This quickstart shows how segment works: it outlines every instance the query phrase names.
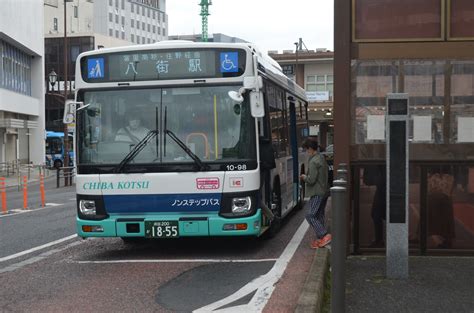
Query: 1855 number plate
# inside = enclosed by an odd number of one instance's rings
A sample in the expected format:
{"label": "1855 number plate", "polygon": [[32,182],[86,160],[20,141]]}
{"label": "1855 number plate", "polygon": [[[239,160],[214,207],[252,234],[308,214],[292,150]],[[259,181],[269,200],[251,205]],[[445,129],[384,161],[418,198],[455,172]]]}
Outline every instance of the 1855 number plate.
{"label": "1855 number plate", "polygon": [[145,237],[152,238],[174,238],[179,237],[179,232],[178,221],[145,221]]}

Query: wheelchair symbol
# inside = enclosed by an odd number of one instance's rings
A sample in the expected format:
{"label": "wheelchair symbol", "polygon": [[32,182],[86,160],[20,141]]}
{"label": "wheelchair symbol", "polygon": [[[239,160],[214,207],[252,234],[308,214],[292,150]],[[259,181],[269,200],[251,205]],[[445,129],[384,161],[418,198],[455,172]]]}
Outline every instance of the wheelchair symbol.
{"label": "wheelchair symbol", "polygon": [[228,54],[225,54],[225,58],[221,65],[222,67],[225,71],[229,71],[236,68],[238,67],[231,61],[233,60],[228,59]]}

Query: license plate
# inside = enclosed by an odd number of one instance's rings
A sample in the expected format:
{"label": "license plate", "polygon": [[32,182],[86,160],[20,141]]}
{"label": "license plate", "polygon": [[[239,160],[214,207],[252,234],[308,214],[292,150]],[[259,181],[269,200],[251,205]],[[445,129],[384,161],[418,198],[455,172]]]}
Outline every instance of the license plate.
{"label": "license plate", "polygon": [[145,237],[152,238],[174,238],[179,237],[179,230],[178,221],[145,221]]}

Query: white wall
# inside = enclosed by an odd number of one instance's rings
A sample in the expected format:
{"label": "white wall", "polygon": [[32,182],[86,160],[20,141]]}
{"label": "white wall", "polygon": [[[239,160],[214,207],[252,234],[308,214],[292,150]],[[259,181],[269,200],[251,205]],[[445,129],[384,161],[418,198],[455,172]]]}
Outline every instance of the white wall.
{"label": "white wall", "polygon": [[[38,128],[29,130],[29,139],[30,145],[29,150],[30,160],[36,164],[43,163],[45,159],[44,124],[44,61],[43,57],[44,53],[44,41],[43,30],[44,18],[43,1],[35,0],[1,0],[0,15],[0,35],[5,41],[31,55],[31,96],[24,95],[9,91],[4,89],[0,89],[0,110],[10,111],[16,113],[28,114],[31,120],[36,120],[38,123]],[[20,154],[24,154],[23,150]]]}

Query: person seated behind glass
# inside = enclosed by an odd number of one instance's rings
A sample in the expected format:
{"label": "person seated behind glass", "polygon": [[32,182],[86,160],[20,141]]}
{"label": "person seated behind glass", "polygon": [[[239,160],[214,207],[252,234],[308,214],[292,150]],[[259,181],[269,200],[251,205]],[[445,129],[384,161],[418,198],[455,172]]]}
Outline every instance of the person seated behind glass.
{"label": "person seated behind glass", "polygon": [[119,141],[137,143],[145,137],[149,131],[146,127],[141,126],[141,120],[139,112],[132,112],[125,116],[129,118],[128,122],[128,126],[120,128],[116,134],[115,141]]}

